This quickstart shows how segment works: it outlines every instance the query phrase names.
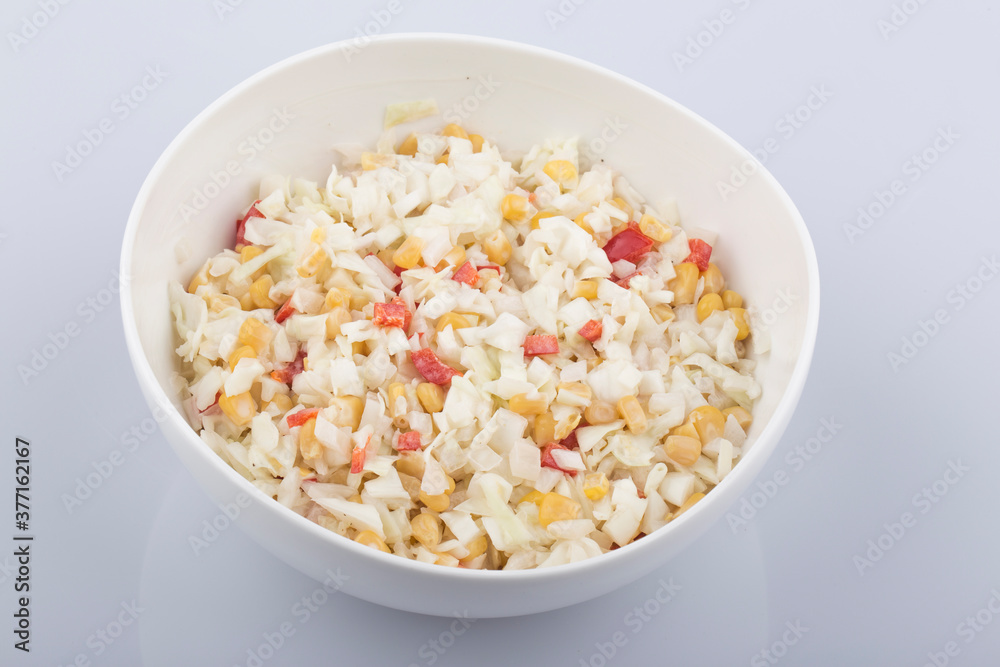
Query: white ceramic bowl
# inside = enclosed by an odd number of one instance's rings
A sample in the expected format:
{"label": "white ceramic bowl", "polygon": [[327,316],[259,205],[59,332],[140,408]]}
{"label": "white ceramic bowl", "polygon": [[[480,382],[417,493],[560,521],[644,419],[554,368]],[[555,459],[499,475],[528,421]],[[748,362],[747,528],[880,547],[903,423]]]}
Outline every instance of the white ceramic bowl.
{"label": "white ceramic bowl", "polygon": [[[426,614],[495,617],[541,612],[579,602],[610,592],[663,564],[717,521],[754,479],[774,449],[799,399],[811,360],[818,323],[818,269],[805,225],[786,193],[763,169],[724,202],[716,186],[751,155],[713,126],[666,97],[607,70],[543,49],[478,37],[424,34],[376,38],[369,43],[340,42],[298,55],[258,73],[221,97],[187,126],[163,153],[141,188],[130,215],[122,252],[122,309],[128,349],[144,395],[154,410],[165,410],[162,431],[188,469],[217,503],[244,502],[237,524],[271,553],[321,582],[339,569],[344,592],[382,605]],[[417,123],[427,129],[455,121],[509,149],[523,150],[548,138],[580,135],[582,147],[624,173],[652,202],[676,195],[684,224],[719,231],[714,260],[769,326],[774,349],[760,360],[758,379],[763,387],[746,455],[724,481],[687,514],[636,543],[582,563],[531,572],[473,571],[421,564],[363,547],[296,515],[260,493],[206,447],[181,415],[172,377],[178,367],[166,286],[170,279],[185,283],[205,259],[232,243],[236,213],[254,198],[260,177],[271,173],[293,174],[324,182],[334,156],[330,146],[348,141],[372,145],[380,133],[385,106],[389,103],[435,97],[444,116]]]}

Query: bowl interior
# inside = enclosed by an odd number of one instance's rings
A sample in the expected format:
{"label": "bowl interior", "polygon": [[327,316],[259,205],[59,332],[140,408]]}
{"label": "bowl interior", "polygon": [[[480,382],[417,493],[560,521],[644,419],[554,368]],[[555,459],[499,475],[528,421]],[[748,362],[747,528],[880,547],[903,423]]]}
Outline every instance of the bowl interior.
{"label": "bowl interior", "polygon": [[[760,172],[724,202],[717,187],[749,153],[686,109],[621,77],[569,58],[525,46],[462,36],[421,35],[378,39],[363,47],[341,43],[303,54],[262,72],[222,97],[187,127],[162,156],[145,183],[132,212],[123,252],[123,274],[129,278],[123,297],[125,324],[137,370],[147,395],[178,404],[172,381],[177,366],[166,285],[171,279],[185,283],[207,258],[232,243],[236,217],[255,196],[261,177],[272,174],[295,175],[324,183],[336,154],[333,147],[343,144],[373,145],[381,133],[385,106],[394,102],[434,98],[443,114],[399,128],[403,132],[457,122],[493,141],[513,156],[544,140],[579,135],[582,152],[592,160],[603,160],[621,172],[653,204],[676,196],[684,226],[710,229],[720,234],[713,257],[734,289],[758,310],[772,337],[772,352],[759,358],[758,378],[764,390],[756,408],[751,451],[707,501],[729,484],[735,493],[755,475],[786,424],[801,389],[815,336],[819,294],[815,258],[804,225],[786,195],[766,172]],[[203,447],[192,430],[178,446]]]}

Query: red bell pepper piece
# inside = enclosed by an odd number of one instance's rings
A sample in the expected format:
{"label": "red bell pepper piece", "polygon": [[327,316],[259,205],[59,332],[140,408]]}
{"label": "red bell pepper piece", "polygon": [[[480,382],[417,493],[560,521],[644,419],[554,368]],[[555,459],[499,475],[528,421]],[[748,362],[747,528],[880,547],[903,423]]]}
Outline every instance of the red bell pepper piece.
{"label": "red bell pepper piece", "polygon": [[398,297],[394,297],[390,303],[378,303],[374,304],[374,309],[373,324],[382,327],[393,327],[406,329],[409,323],[410,314],[403,300]]}
{"label": "red bell pepper piece", "polygon": [[304,359],[306,355],[306,351],[300,349],[295,359],[290,363],[280,369],[276,369],[269,374],[271,378],[279,382],[290,385],[294,378],[296,376],[304,370]]}
{"label": "red bell pepper piece", "polygon": [[571,476],[575,476],[577,471],[569,469],[563,469],[557,464],[552,454],[552,451],[557,450],[569,450],[569,448],[553,442],[545,445],[542,450],[541,459],[541,465],[547,467],[561,471]]}
{"label": "red bell pepper piece", "polygon": [[419,432],[413,431],[402,433],[399,434],[395,447],[397,451],[415,451],[421,449],[421,440]]}
{"label": "red bell pepper piece", "polygon": [[628,227],[609,239],[603,249],[611,263],[624,259],[624,260],[637,264],[639,259],[651,249],[655,241],[640,232],[637,223],[629,223]]}
{"label": "red bell pepper piece", "polygon": [[690,254],[683,261],[686,263],[693,263],[697,265],[700,271],[705,271],[708,267],[712,251],[712,246],[700,239],[689,239],[688,244],[689,244]]}
{"label": "red bell pepper piece", "polygon": [[460,376],[462,373],[452,368],[441,361],[433,351],[428,348],[424,348],[415,352],[411,352],[411,358],[418,371],[426,380],[435,384],[442,385],[448,384],[454,376]]}
{"label": "red bell pepper piece", "polygon": [[578,331],[579,335],[592,343],[601,337],[602,333],[603,325],[601,320],[589,320]]}
{"label": "red bell pepper piece", "polygon": [[614,282],[617,284],[625,289],[629,289],[631,279],[637,276],[642,275],[641,271],[636,271]]}
{"label": "red bell pepper piece", "polygon": [[524,356],[532,356],[548,354],[555,354],[559,352],[558,338],[554,335],[527,335],[523,344],[524,352]]}
{"label": "red bell pepper piece", "polygon": [[351,464],[350,473],[359,473],[363,471],[367,453],[367,448],[359,445],[354,447],[352,451]]}
{"label": "red bell pepper piece", "polygon": [[477,268],[470,262],[465,262],[452,276],[453,280],[464,283],[472,287],[476,287],[480,279]]}
{"label": "red bell pepper piece", "polygon": [[247,221],[252,217],[266,217],[255,207],[261,202],[258,199],[249,209],[243,218],[237,221],[236,234],[236,245],[243,245],[246,243],[245,238],[245,229]]}
{"label": "red bell pepper piece", "polygon": [[275,322],[280,324],[293,314],[295,310],[291,303],[291,296],[290,298],[279,308],[275,314]]}
{"label": "red bell pepper piece", "polygon": [[318,407],[309,409],[302,410],[286,417],[286,421],[290,429],[291,428],[303,425],[311,419],[315,419],[317,416],[319,411]]}

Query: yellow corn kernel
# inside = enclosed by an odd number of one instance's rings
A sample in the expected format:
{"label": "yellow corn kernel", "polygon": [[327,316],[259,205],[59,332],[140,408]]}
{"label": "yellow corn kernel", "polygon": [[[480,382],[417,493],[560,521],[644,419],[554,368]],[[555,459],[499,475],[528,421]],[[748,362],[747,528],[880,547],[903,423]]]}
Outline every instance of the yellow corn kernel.
{"label": "yellow corn kernel", "polygon": [[518,504],[527,502],[532,503],[539,506],[541,502],[544,496],[545,495],[537,490],[532,490],[525,494],[521,499]]}
{"label": "yellow corn kernel", "polygon": [[300,276],[306,278],[315,276],[323,266],[329,259],[325,250],[321,247],[317,247],[304,258],[297,268],[297,271]]}
{"label": "yellow corn kernel", "polygon": [[247,345],[243,345],[235,350],[229,357],[228,362],[231,369],[236,367],[240,359],[247,358],[256,358],[256,353],[254,349]]}
{"label": "yellow corn kernel", "polygon": [[726,290],[721,293],[724,307],[727,309],[734,308],[738,308],[743,306],[743,297],[738,293],[731,290]]}
{"label": "yellow corn kernel", "polygon": [[261,321],[253,317],[248,317],[239,328],[238,339],[242,345],[250,345],[258,355],[265,350],[266,350],[273,337],[271,330]]}
{"label": "yellow corn kernel", "polygon": [[674,319],[675,315],[672,308],[666,304],[658,304],[650,309],[655,320],[659,323],[664,323],[669,322]]}
{"label": "yellow corn kernel", "polygon": [[728,309],[728,312],[732,313],[734,321],[738,330],[736,340],[743,340],[749,336],[750,332],[750,328],[746,310],[739,307],[733,307]]}
{"label": "yellow corn kernel", "polygon": [[598,288],[597,282],[593,280],[583,280],[574,282],[573,298],[585,298],[589,300],[597,298]]}
{"label": "yellow corn kernel", "polygon": [[483,241],[483,250],[491,262],[500,266],[504,266],[510,258],[512,250],[510,242],[502,230],[498,230]]}
{"label": "yellow corn kernel", "polygon": [[532,398],[528,398],[527,394],[522,393],[511,396],[508,403],[510,411],[523,415],[540,415],[546,412],[548,408],[548,402],[544,397]]}
{"label": "yellow corn kernel", "polygon": [[605,402],[597,400],[592,402],[584,411],[584,419],[591,425],[603,424],[615,421],[618,417],[615,407]]}
{"label": "yellow corn kernel", "polygon": [[419,499],[427,508],[439,513],[447,511],[450,506],[450,494],[446,493],[433,495],[429,495],[421,491],[419,495]]}
{"label": "yellow corn kernel", "polygon": [[641,233],[657,242],[665,242],[671,240],[672,234],[670,228],[649,214],[643,214],[639,221],[639,226]]}
{"label": "yellow corn kernel", "polygon": [[387,553],[391,553],[391,551],[384,541],[374,531],[366,530],[359,533],[354,539],[358,543],[371,548]]}
{"label": "yellow corn kernel", "polygon": [[713,293],[717,294],[721,294],[725,285],[725,280],[719,268],[713,263],[709,263],[708,268],[704,271],[700,271],[700,276],[704,281],[703,294]]}
{"label": "yellow corn kernel", "polygon": [[341,334],[341,327],[345,324],[352,321],[352,317],[349,311],[343,306],[334,307],[327,315],[326,324],[326,338],[331,341]]}
{"label": "yellow corn kernel", "polygon": [[424,240],[416,236],[408,236],[393,254],[391,258],[395,265],[405,269],[411,269],[417,266],[421,258],[421,253],[424,247]]}
{"label": "yellow corn kernel", "polygon": [[665,439],[665,447],[667,456],[678,464],[684,466],[690,466],[695,464],[698,460],[701,454],[702,444],[700,440],[688,436],[670,435]]}
{"label": "yellow corn kernel", "polygon": [[702,322],[706,319],[713,313],[718,310],[723,310],[722,298],[717,293],[706,293],[700,299],[696,307],[696,314],[698,322]]}
{"label": "yellow corn kernel", "polygon": [[676,519],[678,517],[689,509],[700,500],[705,497],[705,494],[699,492],[691,495],[678,510],[674,513],[672,518]]}
{"label": "yellow corn kernel", "polygon": [[245,264],[252,259],[264,253],[263,248],[252,245],[245,245],[240,251],[240,258],[241,264]]}
{"label": "yellow corn kernel", "polygon": [[350,295],[345,289],[338,287],[332,287],[327,293],[324,300],[324,311],[328,312],[340,307],[349,306],[350,302]]}
{"label": "yellow corn kernel", "polygon": [[452,123],[445,126],[442,131],[442,135],[448,137],[455,137],[468,140],[470,138],[467,132],[459,125]]}
{"label": "yellow corn kernel", "polygon": [[723,410],[722,411],[723,416],[727,418],[732,415],[736,420],[738,424],[744,432],[747,432],[753,421],[751,414],[745,408],[738,406],[734,406]]}
{"label": "yellow corn kernel", "polygon": [[209,279],[208,274],[208,264],[206,263],[192,278],[187,289],[188,293],[193,294],[195,293],[198,287],[208,284]]}
{"label": "yellow corn kernel", "polygon": [[593,237],[595,235],[594,231],[590,224],[586,222],[585,218],[589,213],[585,212],[580,214],[574,219],[574,223]]}
{"label": "yellow corn kernel", "polygon": [[556,420],[550,411],[536,416],[534,420],[532,433],[535,443],[540,446],[550,443],[555,441],[555,432]]}
{"label": "yellow corn kernel", "polygon": [[243,426],[247,424],[252,420],[256,413],[256,406],[250,392],[245,392],[232,396],[228,396],[224,392],[220,394],[218,403],[223,413],[238,426]]}
{"label": "yellow corn kernel", "polygon": [[688,262],[675,265],[676,276],[668,282],[668,289],[674,293],[673,305],[687,305],[693,303],[699,275],[699,271],[696,264]]}
{"label": "yellow corn kernel", "polygon": [[669,431],[669,435],[674,436],[682,436],[694,438],[700,441],[700,437],[696,429],[689,419],[683,424],[673,428]]}
{"label": "yellow corn kernel", "polygon": [[561,441],[567,437],[579,424],[581,420],[581,416],[580,413],[573,413],[568,418],[561,420],[556,424],[555,431],[555,441]]}
{"label": "yellow corn kernel", "polygon": [[341,397],[335,397],[330,400],[330,408],[332,408],[333,416],[330,420],[334,425],[355,430],[359,427],[364,407],[364,402],[361,398],[353,396],[345,396]]}
{"label": "yellow corn kernel", "polygon": [[571,520],[578,518],[581,510],[580,504],[570,498],[554,492],[549,492],[544,495],[539,505],[539,522],[543,528],[556,521]]}
{"label": "yellow corn kernel", "polygon": [[432,414],[439,412],[443,409],[444,397],[444,391],[442,387],[433,383],[425,382],[418,384],[416,392],[418,401],[425,411]]}
{"label": "yellow corn kernel", "polygon": [[274,405],[281,414],[285,413],[294,406],[291,399],[287,394],[277,393],[268,401],[261,404],[261,412],[270,405]]}
{"label": "yellow corn kernel", "polygon": [[688,416],[688,420],[694,425],[702,444],[707,444],[713,440],[723,435],[725,421],[725,417],[719,409],[710,405],[705,405],[694,409]]}
{"label": "yellow corn kernel", "polygon": [[437,158],[436,157],[435,164],[443,164],[447,165],[449,161],[449,151],[445,150],[443,154]]}
{"label": "yellow corn kernel", "polygon": [[513,223],[523,222],[527,216],[528,208],[528,200],[523,196],[511,193],[505,196],[501,204],[501,211],[505,219]]}
{"label": "yellow corn kernel", "polygon": [[227,294],[210,294],[205,297],[208,304],[209,311],[213,313],[220,313],[228,308],[243,309],[239,300],[232,296]]}
{"label": "yellow corn kernel", "polygon": [[410,522],[412,535],[415,540],[425,547],[432,550],[440,543],[442,535],[441,525],[439,519],[432,514],[424,512],[415,516]]}
{"label": "yellow corn kernel", "polygon": [[647,429],[647,421],[646,416],[637,398],[630,395],[622,397],[618,402],[617,407],[618,412],[625,421],[629,431],[635,434],[641,434]]}
{"label": "yellow corn kernel", "polygon": [[238,300],[242,310],[247,311],[251,311],[257,309],[253,301],[251,294],[248,289]]}
{"label": "yellow corn kernel", "polygon": [[299,450],[304,458],[309,459],[314,459],[322,455],[323,451],[323,447],[315,435],[316,419],[312,417],[300,427],[298,439]]}
{"label": "yellow corn kernel", "polygon": [[448,312],[441,316],[438,320],[435,327],[436,331],[440,332],[450,325],[455,330],[469,327],[471,325],[468,319],[461,315],[453,312]]}
{"label": "yellow corn kernel", "polygon": [[593,472],[587,474],[584,479],[583,487],[584,493],[589,500],[598,501],[605,497],[610,487],[610,483],[605,473],[601,472]]}
{"label": "yellow corn kernel", "polygon": [[[466,252],[464,247],[460,245],[456,245],[447,253],[442,260],[442,264],[457,267],[461,266],[466,260]],[[438,270],[445,268],[439,264]]]}
{"label": "yellow corn kernel", "polygon": [[464,560],[471,560],[480,556],[486,552],[488,545],[487,539],[485,535],[481,535],[471,541],[467,546],[469,553]]}
{"label": "yellow corn kernel", "polygon": [[481,135],[475,134],[470,134],[469,139],[472,144],[474,154],[475,153],[480,153],[485,142],[485,139]]}
{"label": "yellow corn kernel", "polygon": [[397,150],[397,154],[402,155],[413,156],[416,154],[418,147],[417,137],[415,133],[411,133],[408,137],[401,142]]}
{"label": "yellow corn kernel", "polygon": [[619,197],[612,198],[612,203],[621,210],[626,213],[627,217],[626,222],[631,220],[633,215],[634,211],[633,207],[626,202],[623,198]]}
{"label": "yellow corn kernel", "polygon": [[425,461],[421,452],[408,452],[399,456],[395,463],[396,470],[402,475],[406,475],[419,480],[423,477],[425,470]]}
{"label": "yellow corn kernel", "polygon": [[576,167],[570,162],[566,160],[551,160],[543,168],[543,172],[559,185],[562,190],[568,190],[576,187],[578,179],[578,173]]}
{"label": "yellow corn kernel", "polygon": [[323,243],[326,238],[326,232],[325,228],[319,227],[315,227],[312,231],[310,235],[310,241],[318,244]]}
{"label": "yellow corn kernel", "polygon": [[388,397],[388,408],[389,416],[396,419],[404,415],[406,411],[405,386],[402,382],[395,382],[390,384],[387,391]]}
{"label": "yellow corn kernel", "polygon": [[269,274],[265,274],[251,284],[250,289],[251,297],[256,307],[271,309],[276,308],[278,304],[270,298],[269,293],[270,289],[275,285],[273,279]]}
{"label": "yellow corn kernel", "polygon": [[530,223],[532,231],[540,228],[539,221],[545,218],[554,217],[560,214],[551,211],[540,211],[532,217]]}
{"label": "yellow corn kernel", "polygon": [[391,168],[395,166],[395,156],[385,154],[369,152],[362,152],[361,159],[362,169],[366,171],[373,170],[382,167],[389,167]]}

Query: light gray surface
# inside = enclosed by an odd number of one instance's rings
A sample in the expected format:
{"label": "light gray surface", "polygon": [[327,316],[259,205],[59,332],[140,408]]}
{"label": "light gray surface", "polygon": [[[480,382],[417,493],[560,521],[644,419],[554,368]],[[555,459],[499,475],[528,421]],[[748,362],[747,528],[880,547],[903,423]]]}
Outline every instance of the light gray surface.
{"label": "light gray surface", "polygon": [[[671,7],[652,3],[432,3],[394,3],[242,2],[220,16],[220,2],[50,4],[51,19],[21,44],[10,41],[47,3],[6,2],[0,63],[4,84],[0,253],[5,295],[0,498],[11,508],[15,434],[32,442],[32,653],[16,652],[7,628],[0,663],[137,665],[254,665],[249,655],[283,626],[293,632],[263,664],[466,665],[470,664],[599,665],[620,631],[611,664],[754,665],[933,664],[986,665],[1000,653],[1000,626],[987,604],[1000,611],[1000,546],[993,515],[1000,498],[994,471],[1000,462],[995,433],[996,318],[1000,281],[975,282],[977,270],[1000,249],[995,191],[1000,172],[996,77],[1000,60],[1000,2],[896,3],[898,30],[890,31],[894,4],[853,0],[831,4],[751,0]],[[187,540],[220,514],[177,463],[139,395],[125,352],[114,280],[125,220],[143,178],[169,140],[202,108],[251,73],[294,53],[363,31],[375,11],[392,18],[383,31],[453,31],[507,38],[560,50],[631,76],[697,111],[751,149],[770,147],[766,164],[800,206],[820,258],[823,310],[815,360],[800,407],[760,482],[781,481],[772,496],[746,494],[760,507],[743,527],[720,524],[694,546],[652,575],[612,595],[564,610],[518,619],[462,623],[387,610],[336,594],[306,617],[299,602],[319,586],[271,557],[233,528],[196,554]],[[52,165],[105,119],[112,132],[73,171],[59,178]],[[80,329],[39,373],[24,380],[18,369],[68,326]],[[10,627],[15,601],[12,549],[0,547],[0,608]],[[902,193],[859,235],[845,229],[897,179]],[[112,470],[81,504],[68,511],[65,500],[97,469]],[[108,646],[96,633],[132,616],[122,608],[133,604],[138,617]],[[922,171],[910,160],[950,132],[935,163]],[[681,68],[673,57],[701,34],[703,53]],[[145,79],[149,91],[133,110],[116,101]],[[798,128],[785,120],[817,90],[825,91],[802,116]],[[903,354],[903,336],[917,344],[913,358],[894,367],[889,353]],[[808,461],[794,453],[818,435],[828,440]],[[10,545],[14,516],[0,516],[0,540]],[[654,601],[663,581],[680,587],[668,603]],[[725,9],[730,23],[707,28]],[[982,287],[967,301],[956,289]],[[760,652],[778,642],[770,663]]]}

